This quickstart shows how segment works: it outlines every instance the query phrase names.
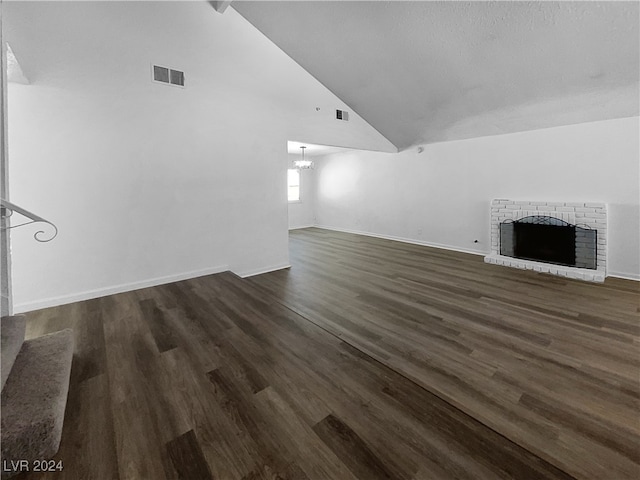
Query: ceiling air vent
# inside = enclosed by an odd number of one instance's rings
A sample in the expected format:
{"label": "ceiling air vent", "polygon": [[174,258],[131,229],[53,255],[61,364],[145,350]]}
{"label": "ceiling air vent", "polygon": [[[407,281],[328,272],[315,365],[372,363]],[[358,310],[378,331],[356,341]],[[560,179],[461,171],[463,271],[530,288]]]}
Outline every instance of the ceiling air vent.
{"label": "ceiling air vent", "polygon": [[157,65],[153,65],[153,81],[177,86],[184,87],[184,81],[185,79],[184,72]]}
{"label": "ceiling air vent", "polygon": [[337,109],[336,112],[336,118],[337,120],[348,121],[349,119],[349,113],[346,111]]}

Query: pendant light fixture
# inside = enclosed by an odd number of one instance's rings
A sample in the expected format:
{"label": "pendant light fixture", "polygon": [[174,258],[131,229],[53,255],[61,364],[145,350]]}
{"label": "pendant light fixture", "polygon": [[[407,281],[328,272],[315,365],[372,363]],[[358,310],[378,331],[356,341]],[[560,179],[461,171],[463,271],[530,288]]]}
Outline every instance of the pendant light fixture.
{"label": "pendant light fixture", "polygon": [[297,160],[294,161],[294,164],[295,168],[300,169],[309,169],[313,168],[313,162],[310,160],[306,160],[305,157],[305,152],[306,146],[302,146],[300,147],[301,151],[301,159]]}

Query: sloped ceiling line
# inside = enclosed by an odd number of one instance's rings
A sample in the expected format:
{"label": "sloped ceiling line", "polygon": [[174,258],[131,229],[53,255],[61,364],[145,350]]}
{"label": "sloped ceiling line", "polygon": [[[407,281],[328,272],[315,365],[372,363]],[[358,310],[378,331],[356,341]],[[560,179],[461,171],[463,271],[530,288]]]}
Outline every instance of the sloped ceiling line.
{"label": "sloped ceiling line", "polygon": [[639,89],[639,2],[413,2],[235,1],[232,7],[400,149],[421,144],[500,134],[639,115]]}

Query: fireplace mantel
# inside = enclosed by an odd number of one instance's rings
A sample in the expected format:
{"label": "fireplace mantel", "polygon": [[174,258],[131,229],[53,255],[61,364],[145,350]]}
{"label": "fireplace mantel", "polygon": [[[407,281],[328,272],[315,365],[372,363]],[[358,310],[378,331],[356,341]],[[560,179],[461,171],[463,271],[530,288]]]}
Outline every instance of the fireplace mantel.
{"label": "fireplace mantel", "polygon": [[[491,202],[491,253],[485,257],[485,262],[500,265],[546,273],[577,279],[595,282],[603,282],[606,276],[607,244],[607,209],[605,204],[588,202],[555,202],[533,201],[520,201],[505,199],[496,199]],[[507,221],[512,221],[535,215],[552,217],[566,222],[586,227],[597,231],[597,248],[596,269],[573,267],[516,258],[500,255],[500,242],[499,225]]]}

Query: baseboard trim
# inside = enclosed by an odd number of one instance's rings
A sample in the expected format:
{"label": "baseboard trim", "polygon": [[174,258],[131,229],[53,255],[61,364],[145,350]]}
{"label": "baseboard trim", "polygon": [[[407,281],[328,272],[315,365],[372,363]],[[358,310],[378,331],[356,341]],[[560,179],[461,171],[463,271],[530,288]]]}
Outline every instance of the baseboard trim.
{"label": "baseboard trim", "polygon": [[640,274],[632,274],[616,272],[611,272],[606,275],[609,277],[613,277],[627,280],[636,281],[640,281]]}
{"label": "baseboard trim", "polygon": [[129,283],[108,287],[90,290],[82,292],[29,302],[14,304],[14,313],[24,313],[45,308],[57,306],[101,297],[175,282],[223,272],[229,270],[228,266],[217,266],[204,269],[150,279],[142,281]]}
{"label": "baseboard trim", "polygon": [[289,231],[293,230],[309,228],[315,227],[317,225],[311,224],[306,224],[308,225],[303,225],[299,226],[289,227]]}
{"label": "baseboard trim", "polygon": [[[489,254],[487,252],[475,251],[470,249],[466,249],[412,239],[361,231],[317,224],[310,227],[328,230],[361,235],[418,245],[471,254],[484,256]],[[607,272],[606,277],[613,277],[627,280],[640,281],[640,274],[634,274],[618,272]]]}
{"label": "baseboard trim", "polygon": [[412,244],[442,249],[446,250],[483,256],[488,254],[487,252],[457,247],[429,242],[413,239],[388,235],[378,234],[369,232],[340,228],[317,224],[313,226],[313,227],[322,229],[355,234],[378,238]]}
{"label": "baseboard trim", "polygon": [[264,268],[256,270],[252,270],[240,272],[232,272],[242,278],[246,278],[267,273],[284,269],[292,267],[289,263],[281,263],[283,264],[278,264],[274,266]]}

